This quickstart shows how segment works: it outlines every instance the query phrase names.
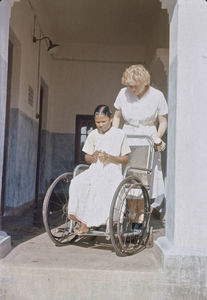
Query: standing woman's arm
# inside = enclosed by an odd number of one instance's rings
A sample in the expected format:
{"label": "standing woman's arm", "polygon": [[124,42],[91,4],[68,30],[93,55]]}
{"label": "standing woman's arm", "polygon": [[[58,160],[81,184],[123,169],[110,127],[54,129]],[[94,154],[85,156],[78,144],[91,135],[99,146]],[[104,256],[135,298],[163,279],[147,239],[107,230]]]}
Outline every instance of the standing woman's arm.
{"label": "standing woman's arm", "polygon": [[158,129],[157,138],[162,138],[162,137],[164,134],[167,128],[167,115],[159,115],[158,118],[159,126],[158,124]]}
{"label": "standing woman's arm", "polygon": [[114,114],[112,125],[114,127],[119,128],[122,115],[121,110],[116,110]]}
{"label": "standing woman's arm", "polygon": [[[167,128],[167,115],[159,115],[158,118],[159,126],[158,124],[158,129],[157,138],[160,138],[161,139],[165,132]],[[162,143],[162,150],[160,151],[164,151],[166,148],[166,144],[163,140]]]}

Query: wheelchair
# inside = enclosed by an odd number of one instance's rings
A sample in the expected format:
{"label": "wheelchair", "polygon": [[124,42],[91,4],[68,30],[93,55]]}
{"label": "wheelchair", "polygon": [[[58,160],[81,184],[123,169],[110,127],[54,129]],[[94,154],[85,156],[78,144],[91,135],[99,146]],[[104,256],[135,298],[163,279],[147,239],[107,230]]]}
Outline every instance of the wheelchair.
{"label": "wheelchair", "polygon": [[[76,222],[70,219],[68,215],[69,187],[71,179],[87,169],[90,166],[83,164],[76,166],[73,172],[66,172],[56,178],[49,187],[46,193],[43,204],[43,221],[45,229],[53,243],[57,246],[62,246],[71,244],[78,238],[82,236],[103,237],[111,241],[116,254],[119,256],[127,256],[137,253],[147,247],[151,247],[153,243],[152,232],[152,228],[150,225],[150,220],[151,212],[150,207],[151,201],[149,196],[153,162],[154,156],[154,143],[151,137],[143,135],[128,135],[128,139],[140,139],[139,147],[135,145],[130,146],[131,150],[129,161],[123,172],[123,178],[115,192],[111,204],[108,222],[99,228],[90,228],[89,232],[77,235],[74,231]],[[130,206],[133,201],[134,208],[142,198],[143,216],[143,221],[140,228],[133,228],[134,224],[134,220],[135,210]]]}

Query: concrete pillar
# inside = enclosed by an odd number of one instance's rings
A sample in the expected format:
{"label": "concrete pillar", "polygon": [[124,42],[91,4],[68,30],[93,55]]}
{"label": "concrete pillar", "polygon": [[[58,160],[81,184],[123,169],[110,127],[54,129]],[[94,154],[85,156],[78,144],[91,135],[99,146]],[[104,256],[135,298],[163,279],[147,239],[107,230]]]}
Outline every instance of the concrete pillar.
{"label": "concrete pillar", "polygon": [[[16,0],[2,0],[0,3],[0,198],[1,196],[2,182],[3,160],[4,143],[5,127],[6,106],[7,88],[7,80],[8,58],[8,52],[9,30],[9,24],[11,9],[11,7]],[[4,231],[0,231],[0,258],[6,255],[8,251],[9,251],[11,247],[11,243],[10,238]],[[1,200],[0,203],[1,205]]]}
{"label": "concrete pillar", "polygon": [[169,108],[168,131],[167,176],[167,190],[166,194],[167,204],[166,227],[166,236],[158,239],[156,243],[159,256],[166,271],[169,271],[170,278],[179,283],[182,281],[200,285],[200,296],[207,287],[207,239],[207,137],[206,129],[207,111],[207,36],[206,32],[207,24],[207,1],[203,0],[182,0],[174,1],[162,0],[163,8],[168,8],[169,12],[170,28],[169,86],[168,99]]}

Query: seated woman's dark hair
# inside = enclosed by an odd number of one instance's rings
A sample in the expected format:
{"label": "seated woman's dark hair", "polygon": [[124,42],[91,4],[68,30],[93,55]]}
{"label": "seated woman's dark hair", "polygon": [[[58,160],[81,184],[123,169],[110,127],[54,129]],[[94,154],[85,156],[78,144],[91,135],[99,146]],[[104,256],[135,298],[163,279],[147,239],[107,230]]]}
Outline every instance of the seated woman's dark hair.
{"label": "seated woman's dark hair", "polygon": [[110,110],[109,106],[108,106],[104,104],[101,104],[97,106],[94,111],[94,116],[97,115],[106,115],[110,118],[112,115],[111,111]]}

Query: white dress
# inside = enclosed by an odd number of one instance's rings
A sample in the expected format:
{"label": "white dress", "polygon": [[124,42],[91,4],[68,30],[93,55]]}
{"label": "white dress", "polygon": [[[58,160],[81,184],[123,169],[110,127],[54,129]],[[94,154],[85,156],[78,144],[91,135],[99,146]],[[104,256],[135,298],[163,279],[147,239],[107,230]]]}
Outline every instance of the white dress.
{"label": "white dress", "polygon": [[[157,127],[156,129],[157,119],[158,115],[165,115],[168,113],[168,109],[166,101],[164,96],[162,92],[150,86],[148,90],[140,100],[128,87],[121,89],[115,101],[114,105],[117,110],[121,110],[125,123],[123,129],[126,134],[133,135],[147,135],[155,138],[157,134]],[[161,154],[156,152],[155,154],[154,161],[152,178],[150,196],[151,198],[155,198],[159,196],[164,194],[164,185],[162,172],[161,165]],[[128,142],[130,146],[132,144],[129,138]],[[139,145],[140,141],[137,141],[136,145]]]}
{"label": "white dress", "polygon": [[[68,213],[76,216],[77,219],[81,221],[89,227],[95,226],[99,226],[106,223],[109,216],[111,202],[116,188],[123,178],[121,164],[109,163],[105,165],[98,160],[97,162],[90,165],[89,169],[72,179],[69,190],[69,198]],[[96,129],[91,132],[87,138],[83,148],[84,153],[91,155],[97,150],[102,151],[114,156],[122,156],[131,153],[123,130],[117,128],[111,127],[106,133],[102,134]]]}

